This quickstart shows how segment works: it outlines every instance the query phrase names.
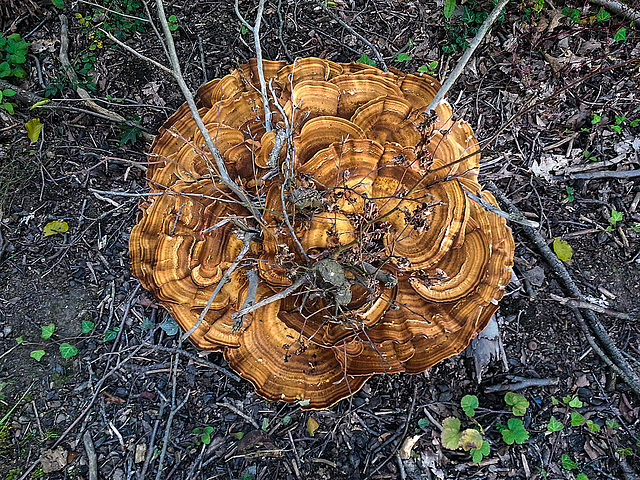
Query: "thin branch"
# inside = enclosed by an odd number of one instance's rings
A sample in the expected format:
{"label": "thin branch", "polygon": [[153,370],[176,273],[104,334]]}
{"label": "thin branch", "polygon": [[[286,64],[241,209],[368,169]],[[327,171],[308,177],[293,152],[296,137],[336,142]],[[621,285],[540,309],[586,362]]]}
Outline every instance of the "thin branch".
{"label": "thin branch", "polygon": [[554,294],[550,294],[551,299],[565,305],[576,308],[587,309],[613,317],[628,321],[638,321],[638,319],[633,317],[630,315],[625,313],[612,310],[590,302],[562,297]]}
{"label": "thin branch", "polygon": [[425,111],[429,112],[434,111],[444,98],[457,79],[463,71],[471,57],[483,39],[493,23],[507,4],[509,0],[500,0],[478,30],[476,35],[467,48],[454,69],[449,75],[446,80]]}
{"label": "thin branch", "polygon": [[232,265],[227,270],[216,286],[207,303],[194,325],[180,338],[180,342],[184,342],[201,325],[213,302],[216,297],[228,280],[230,276],[235,270],[250,248],[250,241],[254,238],[254,234],[250,233],[244,233],[243,246],[241,250]]}
{"label": "thin branch", "polygon": [[622,16],[630,20],[634,23],[636,27],[640,27],[640,12],[621,2],[617,0],[590,0],[591,2],[602,6],[613,12]]}
{"label": "thin branch", "polygon": [[478,196],[472,193],[468,190],[462,184],[462,187],[466,195],[487,210],[505,218],[510,221],[516,223],[534,228],[539,228],[540,224],[537,222],[527,219],[523,216],[519,216],[505,212],[489,202]]}
{"label": "thin branch", "polygon": [[254,47],[256,52],[257,68],[263,105],[265,120],[265,127],[267,131],[272,130],[272,113],[270,109],[265,78],[264,76],[262,51],[259,34],[263,13],[265,0],[260,0],[259,3],[254,26],[251,26],[242,16],[239,10],[239,0],[235,0],[235,10],[236,14],[245,27],[252,32],[254,39]]}
{"label": "thin branch", "polygon": [[[257,289],[259,282],[259,276],[255,270],[248,270],[245,274],[249,281],[246,297],[241,307],[241,310],[250,307],[255,304],[257,293]],[[234,334],[241,329],[243,324],[244,316],[240,316],[234,320],[232,331]]]}
{"label": "thin branch", "polygon": [[324,1],[317,1],[316,4],[322,8],[325,12],[339,23],[343,27],[350,33],[355,36],[367,46],[371,51],[379,63],[381,67],[384,72],[389,72],[388,68],[382,56],[375,46],[366,38],[357,32],[333,11],[330,9]]}
{"label": "thin branch", "polygon": [[165,38],[174,77],[188,105],[194,120],[205,141],[207,147],[212,155],[222,182],[225,185],[239,198],[244,206],[249,209],[256,220],[261,222],[262,216],[258,208],[254,206],[247,193],[244,189],[236,184],[229,175],[223,158],[213,141],[208,130],[204,124],[200,116],[192,94],[187,85],[181,72],[181,68],[171,30],[170,31],[162,0],[156,0],[157,13],[160,21]]}
{"label": "thin branch", "polygon": [[291,285],[285,289],[269,297],[264,299],[257,303],[251,306],[243,308],[239,310],[231,316],[234,320],[239,317],[243,316],[278,300],[285,298],[292,293],[301,286],[309,280],[305,274],[299,278]]}

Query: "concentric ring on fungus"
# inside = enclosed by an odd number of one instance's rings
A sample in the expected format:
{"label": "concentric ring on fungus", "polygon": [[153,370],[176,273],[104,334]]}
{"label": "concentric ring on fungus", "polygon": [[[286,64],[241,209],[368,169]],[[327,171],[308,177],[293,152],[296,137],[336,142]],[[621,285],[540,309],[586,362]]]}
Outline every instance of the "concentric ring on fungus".
{"label": "concentric ring on fungus", "polygon": [[[341,64],[309,57],[289,66],[283,62],[263,62],[266,80],[274,92],[269,99],[275,131],[267,131],[255,60],[199,88],[199,111],[232,177],[263,214],[259,222],[219,179],[214,162],[185,104],[166,121],[151,148],[148,180],[152,195],[141,202],[138,222],[130,234],[131,271],[186,331],[193,327],[220,281],[243,248],[242,227],[254,233],[248,253],[221,289],[190,339],[199,349],[222,351],[231,368],[253,383],[259,395],[271,400],[300,401],[303,408],[325,408],[357,391],[374,373],[418,373],[461,351],[489,321],[511,277],[514,243],[504,219],[484,209],[465,196],[466,189],[495,204],[495,199],[478,184],[479,154],[476,138],[467,122],[453,121],[451,107],[444,101],[431,116],[423,114],[441,84],[425,74],[386,73],[362,64]],[[234,322],[249,293],[248,270],[257,272],[256,304],[286,290],[289,294],[256,308],[243,317],[242,327],[234,329]],[[288,126],[290,137],[275,160],[269,155],[278,141],[276,133]]]}

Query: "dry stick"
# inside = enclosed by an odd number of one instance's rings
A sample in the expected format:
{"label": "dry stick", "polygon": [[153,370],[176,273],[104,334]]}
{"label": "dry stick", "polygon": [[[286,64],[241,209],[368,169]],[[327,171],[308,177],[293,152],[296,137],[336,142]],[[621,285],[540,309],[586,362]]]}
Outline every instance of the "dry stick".
{"label": "dry stick", "polygon": [[[515,223],[516,223],[534,228],[538,228],[540,225],[539,223],[531,220],[526,219],[523,215],[522,218],[515,215],[505,212],[481,197],[472,193],[463,186],[465,185],[461,185],[466,195],[487,210],[492,212]],[[477,192],[480,194],[482,192]]]}
{"label": "dry stick", "polygon": [[267,131],[272,131],[272,115],[269,102],[263,68],[263,60],[259,34],[264,7],[265,0],[260,0],[259,3],[254,26],[252,26],[244,19],[239,10],[239,0],[235,0],[235,11],[237,16],[246,28],[252,32],[254,39],[254,45],[256,52],[257,68],[263,105],[265,120],[265,127]]}
{"label": "dry stick", "polygon": [[[610,338],[606,330],[591,310],[584,310],[585,322],[579,310],[575,308],[580,325],[590,344],[606,363],[612,367],[629,385],[640,396],[640,378]],[[530,227],[522,226],[523,231],[538,248],[543,257],[553,269],[568,292],[574,297],[584,301],[583,295],[566,268],[549,247],[545,239],[535,230]],[[510,213],[519,214],[519,210],[493,182],[489,181],[484,185],[506,208]],[[590,335],[591,330],[602,345],[602,349]]]}
{"label": "dry stick", "polygon": [[88,462],[89,476],[89,480],[98,480],[98,471],[97,458],[93,441],[89,429],[87,429],[83,436],[83,441],[85,449],[87,454]]}
{"label": "dry stick", "polygon": [[201,325],[213,302],[216,297],[226,283],[230,276],[235,270],[250,248],[250,243],[254,236],[252,233],[245,233],[243,241],[243,246],[241,250],[232,265],[227,270],[220,281],[219,281],[211,295],[205,307],[194,324],[180,339],[180,343],[188,339],[193,332]]}
{"label": "dry stick", "polygon": [[226,186],[240,199],[242,203],[252,214],[258,222],[262,222],[262,215],[257,207],[254,206],[247,193],[244,189],[233,181],[229,175],[223,158],[213,141],[208,130],[204,124],[200,116],[192,94],[189,89],[182,74],[179,60],[177,54],[171,31],[167,21],[162,0],[156,0],[157,13],[160,21],[165,38],[166,45],[169,53],[169,58],[172,68],[172,74],[177,82],[182,93],[186,100],[194,120],[199,130],[203,136],[207,147],[212,155],[221,178],[222,183]]}
{"label": "dry stick", "polygon": [[168,418],[163,440],[163,446],[160,455],[157,473],[156,476],[156,480],[160,480],[162,477],[162,471],[165,457],[169,442],[170,432],[174,416],[182,409],[187,402],[190,396],[190,390],[188,390],[183,401],[179,405],[175,406],[177,385],[177,367],[179,356],[176,355],[173,367],[173,374],[172,376],[173,380],[172,391],[172,408]]}
{"label": "dry stick", "polygon": [[617,0],[589,0],[593,3],[600,5],[617,14],[621,15],[630,20],[634,23],[636,27],[640,27],[640,12],[621,2]]}
{"label": "dry stick", "polygon": [[237,375],[214,363],[208,361],[194,354],[192,354],[182,349],[161,346],[148,343],[145,343],[145,346],[157,350],[166,352],[179,354],[191,359],[196,363],[209,367],[227,376],[231,379],[237,382],[241,382],[241,378]]}
{"label": "dry stick", "polygon": [[570,178],[575,179],[581,179],[586,180],[606,178],[627,178],[640,177],[640,168],[639,170],[617,171],[598,171],[587,173],[582,173],[570,174]]}
{"label": "dry stick", "polygon": [[625,313],[612,310],[590,302],[562,297],[554,294],[550,294],[550,298],[564,305],[590,310],[627,321],[637,321],[638,319],[633,317],[630,315]]}
{"label": "dry stick", "polygon": [[493,23],[507,4],[509,0],[500,0],[478,30],[476,35],[467,48],[454,69],[449,75],[444,83],[437,93],[432,101],[426,109],[427,112],[435,111],[436,108],[440,103],[463,71],[471,57],[483,39]]}
{"label": "dry stick", "polygon": [[[107,379],[114,373],[125,363],[131,359],[144,345],[139,345],[124,359],[120,361],[96,383],[94,394],[86,406],[80,414],[72,423],[58,438],[51,448],[54,449],[60,445],[71,431],[81,422],[91,409],[96,400],[100,394],[102,386]],[[43,457],[41,456],[34,461],[18,480],[26,480],[30,474],[37,466]]]}
{"label": "dry stick", "polygon": [[[72,85],[79,85],[77,75],[70,62],[68,54],[69,43],[68,20],[65,14],[60,14],[59,17],[61,24],[61,43],[59,55],[59,59]],[[126,119],[120,115],[98,105],[84,88],[77,86],[75,88],[78,95],[85,100],[85,104],[94,111],[109,118],[114,121],[138,128],[140,126]],[[141,132],[145,140],[152,141],[154,136],[146,132]]]}
{"label": "dry stick", "polygon": [[164,409],[166,405],[164,401],[161,405],[158,416],[154,424],[147,451],[145,457],[142,470],[138,476],[138,480],[144,480],[145,475],[153,455],[154,451],[154,444],[160,421],[163,416]]}
{"label": "dry stick", "polygon": [[341,25],[350,33],[355,36],[367,46],[372,52],[380,64],[383,71],[388,73],[388,68],[382,56],[373,44],[366,38],[360,34],[356,31],[343,20],[333,11],[328,7],[324,1],[319,1],[314,2],[319,6],[330,16],[334,19]]}

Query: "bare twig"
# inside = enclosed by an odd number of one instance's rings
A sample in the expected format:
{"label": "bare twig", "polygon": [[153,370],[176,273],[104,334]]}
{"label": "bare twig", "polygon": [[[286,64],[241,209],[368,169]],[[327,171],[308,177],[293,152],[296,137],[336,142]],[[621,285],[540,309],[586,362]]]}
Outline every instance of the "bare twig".
{"label": "bare twig", "polygon": [[341,18],[334,11],[330,9],[324,1],[321,0],[316,2],[324,11],[334,19],[341,25],[350,33],[355,36],[367,46],[371,51],[376,58],[380,65],[383,71],[388,72],[388,68],[382,56],[375,46],[366,38],[360,34],[356,31]]}
{"label": "bare twig", "polygon": [[629,178],[640,177],[640,169],[636,170],[618,171],[599,171],[587,173],[582,173],[570,174],[570,178],[577,179],[589,180],[593,179],[610,178]]}
{"label": "bare twig", "polygon": [[434,111],[443,99],[463,71],[471,57],[485,36],[491,26],[509,1],[507,0],[500,0],[480,27],[475,36],[456,65],[454,69],[449,75],[444,83],[426,110],[428,112]]}
{"label": "bare twig", "polygon": [[629,321],[636,321],[639,319],[634,318],[630,315],[625,313],[615,311],[590,302],[562,297],[554,294],[550,294],[550,298],[564,305],[577,308],[593,310],[593,311],[617,318]]}
{"label": "bare twig", "polygon": [[[213,141],[208,130],[204,124],[200,116],[192,94],[189,89],[181,72],[180,64],[170,28],[169,27],[162,0],[156,0],[157,13],[161,24],[172,68],[172,73],[188,105],[194,120],[200,132],[203,136],[206,146],[212,155],[222,182],[225,185],[237,196],[245,207],[250,210],[255,219],[260,222],[262,219],[262,215],[259,209],[255,207],[245,190],[234,182],[229,175],[223,158]],[[268,110],[268,103],[265,107],[265,115]]]}
{"label": "bare twig", "polygon": [[541,225],[539,223],[531,220],[526,219],[524,216],[519,216],[507,213],[497,207],[489,202],[478,196],[472,193],[463,186],[462,187],[466,195],[477,203],[484,208],[515,223],[528,226],[533,228],[537,228]]}
{"label": "bare twig", "polygon": [[224,402],[220,402],[215,405],[227,408],[246,420],[256,429],[260,429],[260,427],[256,420],[251,417],[250,416],[234,406],[228,403]]}
{"label": "bare twig", "polygon": [[[257,289],[259,282],[259,277],[256,271],[253,268],[252,270],[248,270],[245,274],[249,281],[246,297],[241,307],[241,310],[252,306],[255,302],[256,297],[257,293]],[[240,316],[234,320],[234,322],[232,330],[234,333],[240,330],[242,326],[244,317]]]}
{"label": "bare twig", "polygon": [[616,0],[589,0],[593,3],[600,5],[617,14],[621,15],[626,18],[630,20],[634,23],[636,27],[640,27],[640,12],[627,5],[620,1]]}
{"label": "bare twig", "polygon": [[238,266],[250,248],[250,243],[254,236],[252,233],[245,233],[243,241],[243,247],[236,258],[232,265],[228,268],[212,293],[205,307],[198,317],[198,318],[194,325],[180,338],[180,342],[182,342],[189,338],[192,333],[195,332],[202,323],[214,300],[231,275]]}
{"label": "bare twig", "polygon": [[85,449],[87,454],[89,474],[89,480],[98,480],[98,471],[97,458],[93,441],[90,432],[87,428],[83,436],[83,441]]}
{"label": "bare twig", "polygon": [[253,26],[248,23],[241,14],[239,10],[239,0],[235,0],[235,10],[236,14],[245,27],[252,32],[254,39],[254,46],[256,53],[257,68],[264,111],[265,121],[265,127],[267,131],[272,130],[272,113],[270,109],[265,78],[264,76],[262,50],[261,46],[259,33],[263,14],[265,0],[259,0],[258,9],[256,15],[255,22]]}
{"label": "bare twig", "polygon": [[293,284],[281,291],[250,306],[240,309],[231,316],[235,319],[245,315],[276,301],[287,297],[288,296],[301,286],[308,281],[307,275],[303,275],[296,280]]}
{"label": "bare twig", "polygon": [[187,402],[190,396],[190,390],[188,390],[183,400],[179,405],[175,405],[176,400],[177,382],[177,366],[179,357],[177,354],[173,365],[172,384],[172,408],[169,415],[165,429],[163,441],[163,446],[160,455],[158,467],[156,474],[156,480],[160,480],[162,477],[164,460],[169,443],[170,432],[173,420],[175,416],[184,406]]}

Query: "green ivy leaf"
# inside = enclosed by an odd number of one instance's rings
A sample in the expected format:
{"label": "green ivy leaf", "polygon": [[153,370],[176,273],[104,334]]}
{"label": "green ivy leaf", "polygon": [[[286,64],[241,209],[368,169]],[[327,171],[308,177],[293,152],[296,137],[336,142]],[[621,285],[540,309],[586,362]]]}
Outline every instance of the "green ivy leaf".
{"label": "green ivy leaf", "polygon": [[265,417],[264,419],[263,417],[261,428],[264,432],[265,431],[268,429],[269,425],[269,419]]}
{"label": "green ivy leaf", "polygon": [[454,11],[456,4],[456,0],[445,0],[444,11],[444,15],[447,19],[451,17]]}
{"label": "green ivy leaf", "polygon": [[64,0],[51,0],[53,5],[57,8],[62,9],[64,8]]}
{"label": "green ivy leaf", "polygon": [[401,54],[400,52],[397,56],[396,62],[403,62],[412,60],[412,57],[407,54],[403,52]]}
{"label": "green ivy leaf", "polygon": [[586,474],[582,473],[580,473],[576,476],[576,480],[589,480]]}
{"label": "green ivy leaf", "polygon": [[45,351],[43,350],[35,350],[30,353],[30,357],[36,359],[34,360],[40,361],[43,356],[45,355]]}
{"label": "green ivy leaf", "polygon": [[290,421],[292,420],[290,416],[288,415],[283,418],[282,423],[285,426],[292,422]]}
{"label": "green ivy leaf", "polygon": [[577,412],[571,412],[571,425],[573,426],[577,426],[581,425],[584,420],[585,420],[583,416]]}
{"label": "green ivy leaf", "polygon": [[570,407],[575,408],[580,408],[583,406],[583,402],[577,397],[573,397],[568,403]]}
{"label": "green ivy leaf", "polygon": [[525,428],[521,419],[512,418],[508,420],[507,425],[508,428],[502,430],[501,432],[503,439],[508,445],[512,445],[514,443],[521,444],[525,442],[529,437],[529,433]]}
{"label": "green ivy leaf", "polygon": [[374,66],[375,68],[376,64],[375,61],[371,60],[365,53],[361,53],[363,54],[355,61],[358,63],[366,64],[367,65]]}
{"label": "green ivy leaf", "polygon": [[528,400],[522,395],[518,394],[514,392],[507,392],[505,395],[505,402],[507,406],[511,407],[512,413],[516,416],[524,416],[529,405]]}
{"label": "green ivy leaf", "polygon": [[109,329],[105,332],[103,340],[105,342],[111,341],[116,339],[117,338],[117,334],[120,329],[119,327],[113,327],[113,329]]}
{"label": "green ivy leaf", "polygon": [[601,429],[600,425],[597,424],[591,420],[587,420],[586,425],[590,432],[594,433],[600,431]]}
{"label": "green ivy leaf", "polygon": [[485,457],[489,455],[490,451],[490,444],[486,441],[484,439],[482,445],[480,449],[476,449],[472,448],[470,452],[473,462],[478,463]]}
{"label": "green ivy leaf", "polygon": [[442,447],[449,449],[454,450],[458,448],[460,441],[460,420],[454,417],[448,417],[444,419],[442,424],[443,428],[441,435]]}
{"label": "green ivy leaf", "polygon": [[619,222],[623,220],[623,213],[619,212],[614,209],[613,209],[609,220],[612,225],[614,225]]}
{"label": "green ivy leaf", "polygon": [[563,424],[559,421],[553,416],[552,416],[548,424],[547,429],[548,431],[553,432],[561,431],[563,428]]}
{"label": "green ivy leaf", "polygon": [[608,12],[603,8],[601,8],[596,17],[596,20],[599,21],[604,21],[609,20],[611,16],[609,12]]}
{"label": "green ivy leaf", "polygon": [[420,418],[417,423],[419,428],[422,429],[426,429],[430,424],[429,420],[425,418]]}
{"label": "green ivy leaf", "polygon": [[82,333],[85,334],[86,334],[92,331],[95,326],[95,323],[91,321],[85,320],[83,321],[82,322]]}
{"label": "green ivy leaf", "polygon": [[477,396],[473,395],[465,395],[461,400],[461,406],[463,410],[467,416],[472,417],[475,415],[475,409],[479,407],[479,402]]}
{"label": "green ivy leaf", "polygon": [[570,470],[577,469],[578,467],[577,463],[572,460],[567,454],[562,454],[561,459],[562,465],[564,469]]}
{"label": "green ivy leaf", "polygon": [[41,338],[45,339],[49,339],[52,335],[53,334],[55,329],[55,325],[53,324],[49,324],[49,325],[41,327]]}
{"label": "green ivy leaf", "polygon": [[627,36],[626,34],[627,30],[626,27],[620,27],[617,31],[614,36],[614,41],[622,42],[626,40]]}
{"label": "green ivy leaf", "polygon": [[598,124],[601,120],[601,116],[595,113],[593,114],[593,118],[591,121],[592,124],[594,125]]}
{"label": "green ivy leaf", "polygon": [[620,428],[620,426],[617,421],[616,419],[610,419],[605,421],[606,426],[612,429],[616,429]]}
{"label": "green ivy leaf", "polygon": [[63,358],[67,359],[75,356],[79,353],[77,347],[73,346],[68,343],[64,342],[66,343],[62,343],[59,347],[60,352]]}

